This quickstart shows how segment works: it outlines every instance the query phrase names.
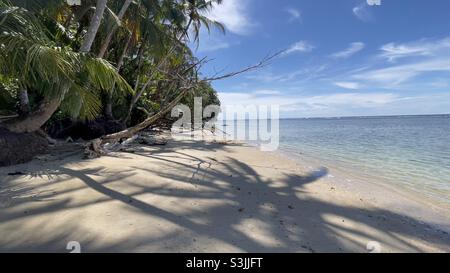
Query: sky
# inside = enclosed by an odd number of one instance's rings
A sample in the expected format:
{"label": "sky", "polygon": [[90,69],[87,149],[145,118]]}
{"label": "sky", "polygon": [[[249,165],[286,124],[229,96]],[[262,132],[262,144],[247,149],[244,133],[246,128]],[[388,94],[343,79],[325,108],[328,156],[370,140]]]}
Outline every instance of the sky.
{"label": "sky", "polygon": [[283,51],[264,68],[214,83],[214,87],[218,92],[223,105],[243,104],[280,105],[282,118],[305,117],[367,116],[376,115],[450,114],[450,0],[379,0],[381,5],[370,5],[374,0],[224,0],[222,5],[217,6],[206,16],[224,23],[226,30],[225,35],[216,29],[211,32],[202,31],[198,48],[194,47],[195,53],[200,58],[207,57],[210,61],[201,69],[204,76],[235,71],[256,63],[267,55]]}

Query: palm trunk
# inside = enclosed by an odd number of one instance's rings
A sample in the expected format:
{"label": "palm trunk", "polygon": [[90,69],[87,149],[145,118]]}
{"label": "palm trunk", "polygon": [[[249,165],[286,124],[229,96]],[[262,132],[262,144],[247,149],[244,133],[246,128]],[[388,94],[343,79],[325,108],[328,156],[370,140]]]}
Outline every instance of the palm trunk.
{"label": "palm trunk", "polygon": [[47,121],[53,114],[58,108],[60,104],[60,98],[56,98],[54,99],[46,99],[41,103],[36,111],[31,112],[26,116],[17,118],[9,121],[5,123],[5,128],[12,132],[19,133],[24,133],[33,132],[39,129],[43,125],[47,122]]}
{"label": "palm trunk", "polygon": [[105,108],[104,113],[105,111],[105,117],[109,120],[114,120],[114,118],[112,110],[112,103],[113,105],[112,98],[112,93],[110,92],[109,91],[106,97]]}
{"label": "palm trunk", "polygon": [[21,116],[25,116],[29,114],[30,110],[29,99],[27,90],[25,88],[21,88],[18,95],[20,104],[19,107],[20,107],[19,111]]}
{"label": "palm trunk", "polygon": [[93,16],[85,38],[83,43],[80,49],[80,51],[86,53],[90,52],[91,48],[96,36],[103,17],[104,12],[106,8],[107,0],[98,0],[97,3],[95,12]]}
{"label": "palm trunk", "polygon": [[[102,45],[98,55],[98,58],[103,58],[106,52],[114,34],[118,27],[117,25],[114,25],[112,29],[108,31],[108,33]],[[133,0],[126,0],[123,5],[117,16],[117,18],[120,20],[118,21],[122,21],[123,17],[132,1]]]}
{"label": "palm trunk", "polygon": [[[81,21],[88,11],[92,8],[90,5],[87,5],[83,8],[77,8],[74,17],[74,21],[77,22]],[[77,29],[75,36],[75,40],[78,40],[83,30],[83,24],[80,23]]]}
{"label": "palm trunk", "polygon": [[120,72],[120,70],[124,62],[124,59],[130,47],[132,39],[134,32],[132,33],[130,33],[123,51],[120,57],[119,58],[117,65],[117,71]]}
{"label": "palm trunk", "polygon": [[[140,78],[138,74],[136,81],[134,89],[135,91],[135,95],[133,96],[128,108],[128,110],[125,116],[122,120],[122,123],[125,124],[127,123],[131,116],[131,113],[137,101],[140,97],[144,91],[145,89],[143,88],[136,92],[138,90],[140,82]],[[142,59],[142,57],[145,49],[145,45],[143,43],[139,49],[138,56],[138,71],[140,71],[142,64],[143,57]]]}
{"label": "palm trunk", "polygon": [[142,88],[133,96],[131,101],[126,115],[122,122],[125,124],[127,123],[131,116],[132,110],[133,112],[134,107],[139,99],[150,83],[152,81],[147,81],[143,88]]}

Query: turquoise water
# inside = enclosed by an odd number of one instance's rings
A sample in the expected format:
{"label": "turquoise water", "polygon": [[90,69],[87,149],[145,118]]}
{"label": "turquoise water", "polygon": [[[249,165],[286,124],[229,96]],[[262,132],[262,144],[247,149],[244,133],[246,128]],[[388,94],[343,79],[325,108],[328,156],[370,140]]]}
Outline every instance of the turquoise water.
{"label": "turquoise water", "polygon": [[385,117],[358,117],[344,118],[290,119],[280,120],[280,143],[279,150],[294,155],[319,159],[324,165],[331,164],[349,168],[395,186],[401,186],[450,204],[450,115],[437,115],[435,116],[407,116]]}

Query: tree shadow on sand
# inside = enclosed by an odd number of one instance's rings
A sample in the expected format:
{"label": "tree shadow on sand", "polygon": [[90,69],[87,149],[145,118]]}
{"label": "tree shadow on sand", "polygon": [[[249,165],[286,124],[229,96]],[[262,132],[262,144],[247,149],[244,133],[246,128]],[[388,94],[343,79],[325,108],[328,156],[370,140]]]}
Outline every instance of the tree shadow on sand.
{"label": "tree shadow on sand", "polygon": [[[65,251],[66,243],[77,238],[86,252],[145,251],[174,252],[183,251],[204,252],[207,244],[207,250],[220,252],[226,250],[250,252],[366,252],[366,244],[370,241],[380,241],[385,247],[408,251],[424,251],[422,247],[410,243],[406,238],[437,244],[449,251],[450,241],[448,234],[434,229],[428,224],[407,216],[380,209],[372,210],[346,206],[313,198],[308,189],[309,184],[316,183],[329,173],[325,167],[304,175],[283,172],[278,180],[265,179],[260,173],[263,166],[254,167],[230,156],[220,161],[212,157],[201,158],[189,154],[189,149],[200,149],[206,151],[227,149],[226,145],[215,144],[205,148],[204,144],[194,145],[187,143],[186,151],[169,147],[136,152],[132,157],[145,157],[156,163],[145,166],[134,166],[132,158],[127,169],[112,173],[104,167],[88,168],[68,167],[67,163],[74,159],[67,159],[52,170],[46,170],[49,182],[38,184],[19,193],[23,196],[42,191],[42,199],[15,198],[14,178],[7,177],[0,186],[7,198],[14,199],[0,215],[2,222],[0,228],[5,237],[1,240],[0,251]],[[38,239],[36,234],[24,234],[21,240],[9,239],[8,233],[22,232],[19,224],[10,224],[9,228],[1,229],[2,225],[19,221],[29,217],[46,217],[56,212],[86,210],[107,202],[118,202],[122,213],[138,214],[142,217],[154,217],[175,227],[157,235],[144,231],[130,237],[114,240],[100,240],[85,226],[73,221],[51,228],[51,232],[42,227],[41,232],[46,235]],[[73,178],[83,183],[69,189],[49,193],[48,188]],[[92,200],[73,200],[70,194],[87,190],[96,191],[101,197]],[[177,200],[171,209],[150,201],[149,195]],[[16,208],[27,203],[38,201],[46,202],[45,206],[29,210],[25,214]],[[137,177],[147,174],[156,175],[168,183],[164,185]],[[417,230],[429,230],[427,237],[423,239]],[[117,154],[126,158],[128,154]],[[192,200],[199,200],[196,205]],[[111,221],[111,226],[118,224]],[[216,244],[215,248],[208,244]]]}

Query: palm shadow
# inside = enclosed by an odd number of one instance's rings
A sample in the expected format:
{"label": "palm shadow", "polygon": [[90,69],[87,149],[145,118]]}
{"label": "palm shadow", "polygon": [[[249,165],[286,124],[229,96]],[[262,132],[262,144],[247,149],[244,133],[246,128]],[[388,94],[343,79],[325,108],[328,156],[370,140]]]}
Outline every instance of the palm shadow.
{"label": "palm shadow", "polygon": [[[422,248],[405,239],[420,240],[439,245],[444,249],[449,249],[450,239],[447,233],[433,229],[425,239],[418,230],[431,229],[431,225],[410,217],[382,209],[372,210],[346,206],[314,198],[307,194],[309,185],[328,175],[327,168],[321,168],[304,175],[282,173],[279,179],[269,179],[261,175],[258,168],[229,156],[221,160],[195,156],[183,151],[196,150],[209,151],[228,149],[226,145],[215,144],[211,145],[186,143],[184,150],[178,145],[139,151],[132,155],[128,169],[120,172],[111,172],[104,167],[88,168],[68,167],[64,164],[78,158],[66,159],[58,167],[45,171],[49,182],[17,192],[13,191],[15,178],[9,178],[1,184],[4,194],[15,201],[8,205],[8,214],[0,214],[3,224],[22,220],[28,217],[47,217],[55,212],[78,210],[86,210],[105,203],[120,203],[121,213],[130,213],[145,217],[151,217],[181,228],[184,232],[170,230],[158,236],[145,232],[127,238],[106,242],[90,234],[86,227],[72,222],[61,225],[57,230],[37,240],[32,234],[19,241],[3,239],[0,251],[65,251],[65,244],[77,236],[86,252],[126,252],[145,251],[176,252],[190,249],[195,252],[203,252],[202,243],[204,238],[230,246],[234,251],[255,252],[340,252],[367,251],[365,242],[379,241],[393,248],[421,252]],[[81,185],[49,194],[48,187],[70,180],[75,178]],[[147,198],[148,194],[162,198],[174,198],[180,202],[173,205],[173,209],[153,203]],[[70,194],[86,190],[95,191],[100,197],[95,200],[73,200]],[[27,203],[36,201],[47,202],[45,206],[30,210],[25,214],[14,209]],[[147,174],[171,182],[167,187],[134,176]],[[144,157],[155,163],[148,166],[133,166],[133,157]],[[26,196],[32,193],[40,192],[38,199],[18,198],[14,194]],[[198,200],[210,205],[189,207],[190,200]],[[217,251],[223,251],[219,243]],[[118,223],[111,222],[112,227]],[[29,243],[33,238],[35,243]]]}

